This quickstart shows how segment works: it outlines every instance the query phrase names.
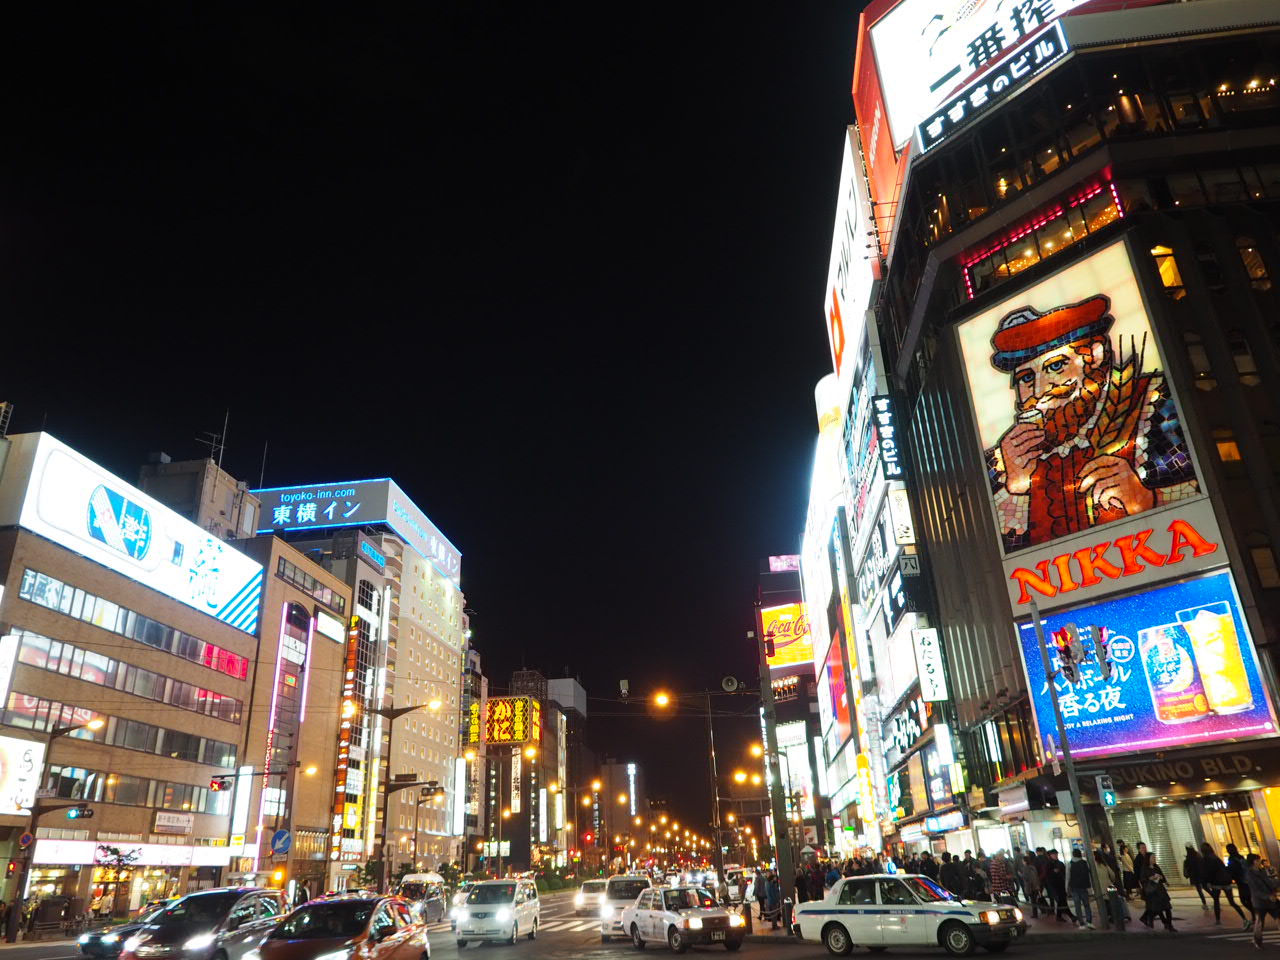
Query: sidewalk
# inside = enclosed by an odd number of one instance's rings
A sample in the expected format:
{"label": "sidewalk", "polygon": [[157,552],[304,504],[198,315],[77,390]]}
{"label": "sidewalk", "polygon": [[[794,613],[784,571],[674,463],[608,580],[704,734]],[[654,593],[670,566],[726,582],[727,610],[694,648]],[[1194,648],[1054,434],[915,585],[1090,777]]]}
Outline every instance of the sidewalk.
{"label": "sidewalk", "polygon": [[[1121,937],[1158,938],[1171,936],[1157,920],[1154,930],[1149,930],[1137,920],[1144,909],[1141,900],[1136,898],[1128,903],[1130,918],[1123,931],[1080,928],[1068,921],[1060,921],[1044,916],[1033,918],[1023,903],[1028,929],[1026,940],[1040,942],[1060,942]],[[1221,926],[1215,925],[1211,898],[1206,910],[1194,892],[1175,889],[1172,893],[1173,925],[1177,935],[1203,935],[1243,933],[1242,920],[1222,898],[1223,916]],[[800,941],[782,928],[776,930],[758,920],[758,910],[753,916],[753,930],[746,938],[748,942],[771,943],[783,942],[810,945],[808,941]]]}

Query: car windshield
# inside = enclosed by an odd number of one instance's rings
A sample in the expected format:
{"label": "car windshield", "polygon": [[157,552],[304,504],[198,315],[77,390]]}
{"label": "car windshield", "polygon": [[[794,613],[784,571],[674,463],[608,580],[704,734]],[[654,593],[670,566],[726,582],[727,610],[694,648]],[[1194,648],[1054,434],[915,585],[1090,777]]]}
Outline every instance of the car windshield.
{"label": "car windshield", "polygon": [[685,909],[704,908],[712,908],[716,907],[716,902],[709,892],[703,889],[686,888],[664,891],[663,896],[663,905],[666,910],[677,911]]}
{"label": "car windshield", "polygon": [[581,891],[585,894],[597,894],[602,892],[605,887],[605,881],[588,881],[582,884]]}
{"label": "car windshield", "polygon": [[517,884],[511,883],[502,883],[500,884],[484,884],[475,886],[468,894],[466,902],[471,904],[511,903],[514,899]]}
{"label": "car windshield", "polygon": [[399,893],[402,897],[412,900],[419,900],[423,898],[427,888],[426,884],[418,882],[409,882],[401,885]]}
{"label": "car windshield", "polygon": [[165,908],[152,919],[151,923],[163,926],[183,926],[195,928],[212,928],[220,922],[243,895],[240,891],[198,894],[183,898]]}
{"label": "car windshield", "polygon": [[956,899],[950,892],[928,879],[917,877],[913,878],[905,878],[901,881],[923,902],[951,901]]}
{"label": "car windshield", "polygon": [[296,910],[271,932],[270,939],[349,939],[362,933],[377,902],[373,900],[340,900],[304,905]]}
{"label": "car windshield", "polygon": [[650,887],[650,883],[644,879],[618,879],[608,881],[606,897],[611,900],[634,900],[642,892]]}

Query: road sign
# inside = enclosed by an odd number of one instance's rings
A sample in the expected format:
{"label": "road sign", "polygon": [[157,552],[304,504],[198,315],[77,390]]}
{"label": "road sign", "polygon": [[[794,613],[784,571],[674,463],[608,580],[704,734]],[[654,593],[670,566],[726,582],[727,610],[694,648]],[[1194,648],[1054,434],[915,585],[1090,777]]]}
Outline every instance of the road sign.
{"label": "road sign", "polygon": [[1098,775],[1096,778],[1098,796],[1105,807],[1112,807],[1117,805],[1118,799],[1113,783],[1112,778],[1108,775]]}
{"label": "road sign", "polygon": [[33,843],[34,837],[32,833],[28,832],[24,832],[18,839],[18,844],[20,848],[25,849]]}
{"label": "road sign", "polygon": [[281,829],[275,832],[272,836],[270,846],[273,854],[287,854],[291,846],[291,835],[289,831]]}

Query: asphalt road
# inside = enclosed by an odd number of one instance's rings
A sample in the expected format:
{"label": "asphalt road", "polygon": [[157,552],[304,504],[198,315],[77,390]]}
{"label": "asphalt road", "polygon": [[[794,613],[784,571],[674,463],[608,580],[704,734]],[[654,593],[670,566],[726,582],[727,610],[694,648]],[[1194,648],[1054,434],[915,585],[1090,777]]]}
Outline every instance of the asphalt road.
{"label": "asphalt road", "polygon": [[[429,930],[432,960],[619,960],[637,956],[630,942],[600,943],[598,921],[574,916],[570,901],[543,901],[540,932],[537,941],[520,940],[515,946],[502,943],[472,943],[460,951],[447,924],[433,924]],[[1135,954],[1158,954],[1161,960],[1203,960],[1208,955],[1219,957],[1254,955],[1250,934],[1235,930],[1209,936],[1181,935],[1151,937],[1083,936],[1071,942],[1036,943],[1033,938],[1013,946],[1000,960],[1024,960],[1034,955],[1035,960],[1131,960]],[[829,956],[822,946],[814,943],[786,943],[772,944],[747,942],[734,957],[750,957],[759,960],[815,960]],[[0,960],[83,960],[73,942],[59,941],[0,947]],[[876,957],[896,957],[902,960],[946,960],[946,954],[939,950],[893,951]],[[1266,931],[1266,949],[1280,958],[1280,929]],[[686,957],[728,956],[721,947],[700,947],[691,949]],[[645,957],[668,957],[671,951],[654,943],[645,950]],[[973,960],[990,956],[979,949]],[[871,955],[859,950],[851,956],[865,955],[870,960]]]}

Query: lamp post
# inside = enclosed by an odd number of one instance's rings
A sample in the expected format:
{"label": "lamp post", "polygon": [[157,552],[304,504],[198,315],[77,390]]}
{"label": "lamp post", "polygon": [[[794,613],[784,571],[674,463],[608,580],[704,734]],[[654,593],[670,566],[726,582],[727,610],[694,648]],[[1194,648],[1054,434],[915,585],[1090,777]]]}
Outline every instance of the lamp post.
{"label": "lamp post", "polygon": [[[409,779],[394,779],[389,776],[385,781],[382,805],[382,821],[379,839],[379,851],[382,862],[382,886],[385,890],[389,884],[390,872],[389,848],[387,840],[389,813],[389,801],[391,794],[401,790],[430,784],[435,786],[437,781],[419,781],[415,772]],[[389,720],[387,770],[389,775],[393,752],[394,721],[410,713],[425,708],[436,712],[442,707],[442,700],[433,697],[428,703],[396,708],[372,708],[369,712]]]}
{"label": "lamp post", "polygon": [[[23,913],[22,907],[29,878],[35,847],[34,839],[24,855],[13,899],[7,918],[5,939],[9,943],[16,943]],[[95,718],[85,723],[52,727],[46,738],[45,748],[38,779],[37,793],[43,788],[46,781],[52,745],[56,739],[84,729],[95,731],[102,729],[106,722],[100,718]],[[48,812],[68,806],[64,804],[52,805],[42,804],[38,795],[32,804],[26,832],[34,835],[39,817]]]}

